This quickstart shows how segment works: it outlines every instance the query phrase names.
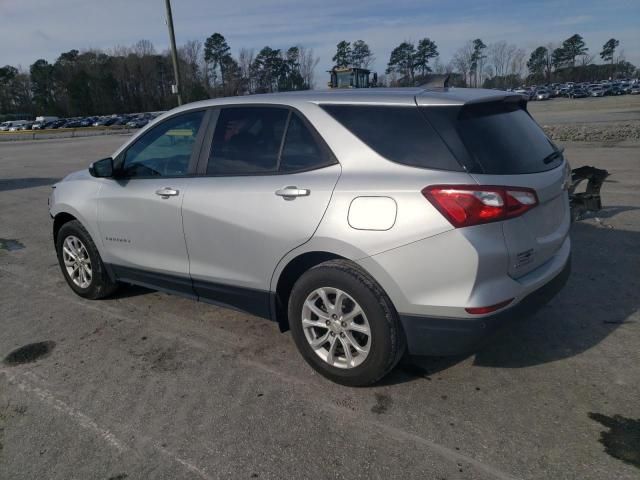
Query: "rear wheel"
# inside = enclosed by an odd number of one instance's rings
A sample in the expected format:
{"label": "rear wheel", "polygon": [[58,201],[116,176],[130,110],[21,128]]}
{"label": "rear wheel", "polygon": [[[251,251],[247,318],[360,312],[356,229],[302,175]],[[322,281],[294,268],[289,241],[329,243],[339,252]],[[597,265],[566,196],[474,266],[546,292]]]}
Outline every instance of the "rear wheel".
{"label": "rear wheel", "polygon": [[366,273],[350,262],[342,260],[333,260],[314,267],[302,275],[291,292],[288,315],[293,338],[303,357],[314,369],[334,382],[351,386],[369,385],[379,380],[395,366],[405,351],[405,339],[393,305],[379,285]]}
{"label": "rear wheel", "polygon": [[117,290],[118,284],[109,277],[96,247],[89,234],[79,221],[73,220],[63,225],[58,232],[56,243],[56,249],[60,267],[67,282],[74,292],[85,298],[96,299],[107,297]]}

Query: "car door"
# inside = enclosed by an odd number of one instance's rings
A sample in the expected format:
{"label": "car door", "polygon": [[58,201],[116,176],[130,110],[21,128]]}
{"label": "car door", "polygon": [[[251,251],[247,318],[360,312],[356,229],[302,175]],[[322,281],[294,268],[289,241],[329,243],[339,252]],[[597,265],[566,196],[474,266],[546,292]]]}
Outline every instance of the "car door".
{"label": "car door", "polygon": [[212,147],[203,149],[204,161],[199,168],[201,175],[193,180],[183,202],[183,218],[187,248],[189,252],[190,272],[196,293],[203,299],[237,307],[258,315],[268,316],[268,295],[271,277],[278,262],[286,253],[307,241],[317,228],[328,205],[341,170],[333,155],[312,127],[299,113],[283,107],[263,106],[221,108],[215,126],[210,133]]}
{"label": "car door", "polygon": [[194,171],[201,144],[207,112],[203,109],[175,115],[159,123],[136,140],[115,160],[115,178],[106,180],[100,191],[98,205],[98,222],[105,250],[105,261],[111,265],[118,278],[159,288],[193,294],[190,278],[187,253],[182,225],[181,207],[188,184],[188,178]]}

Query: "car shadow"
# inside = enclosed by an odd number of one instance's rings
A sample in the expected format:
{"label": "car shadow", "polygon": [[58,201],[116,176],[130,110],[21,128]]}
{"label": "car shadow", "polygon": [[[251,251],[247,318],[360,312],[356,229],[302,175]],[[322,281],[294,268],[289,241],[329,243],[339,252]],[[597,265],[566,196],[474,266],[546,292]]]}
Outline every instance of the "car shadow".
{"label": "car shadow", "polygon": [[0,192],[7,191],[32,188],[43,186],[48,186],[53,184],[59,181],[59,178],[16,178],[12,179],[0,179]]}
{"label": "car shadow", "polygon": [[623,212],[629,211],[640,210],[640,207],[630,206],[616,206],[614,207],[606,207],[601,210],[594,212],[589,212],[581,216],[581,219],[595,218],[608,219],[613,217]]}
{"label": "car shadow", "polygon": [[[520,368],[543,364],[572,357],[593,348],[623,324],[635,321],[628,318],[640,309],[640,274],[640,256],[640,232],[636,232],[603,227],[589,222],[577,222],[572,227],[572,274],[564,289],[547,305],[543,306],[534,316],[524,319],[517,319],[496,333],[473,357],[473,365],[500,368]],[[455,357],[413,357],[406,359],[384,380],[383,384],[401,383],[443,371],[471,356]]]}
{"label": "car shadow", "polygon": [[123,283],[117,291],[108,297],[109,300],[114,300],[130,298],[150,294],[157,291],[148,288],[136,285]]}

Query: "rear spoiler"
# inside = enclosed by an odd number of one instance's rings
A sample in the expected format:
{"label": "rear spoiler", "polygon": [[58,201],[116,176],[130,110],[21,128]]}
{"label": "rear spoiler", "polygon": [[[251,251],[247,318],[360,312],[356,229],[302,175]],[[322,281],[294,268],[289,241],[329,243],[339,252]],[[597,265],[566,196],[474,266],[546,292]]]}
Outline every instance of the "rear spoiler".
{"label": "rear spoiler", "polygon": [[[571,183],[568,189],[570,203],[571,215],[573,220],[579,220],[586,213],[590,211],[597,211],[602,209],[600,193],[601,186],[609,175],[608,171],[590,166],[584,166],[572,170],[571,175]],[[587,179],[587,185],[585,191],[580,193],[575,193],[576,188]]]}

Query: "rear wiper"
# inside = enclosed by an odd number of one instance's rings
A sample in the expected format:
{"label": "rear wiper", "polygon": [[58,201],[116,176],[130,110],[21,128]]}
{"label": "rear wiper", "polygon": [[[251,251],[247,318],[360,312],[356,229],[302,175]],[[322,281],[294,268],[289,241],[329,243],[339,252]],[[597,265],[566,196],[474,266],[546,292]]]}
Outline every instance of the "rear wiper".
{"label": "rear wiper", "polygon": [[543,159],[543,164],[548,164],[552,162],[558,158],[559,157],[561,157],[564,151],[564,148],[559,148],[561,149],[556,150],[548,155]]}

